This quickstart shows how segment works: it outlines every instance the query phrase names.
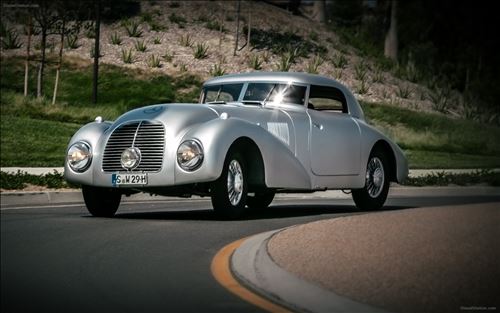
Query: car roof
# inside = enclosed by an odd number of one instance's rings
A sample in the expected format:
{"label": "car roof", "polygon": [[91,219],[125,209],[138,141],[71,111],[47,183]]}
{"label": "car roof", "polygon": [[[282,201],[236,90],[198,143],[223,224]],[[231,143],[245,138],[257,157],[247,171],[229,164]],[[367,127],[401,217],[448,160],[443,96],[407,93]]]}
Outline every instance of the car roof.
{"label": "car roof", "polygon": [[278,81],[308,84],[336,87],[345,90],[345,86],[335,80],[319,75],[297,72],[250,72],[248,73],[231,74],[213,78],[205,82],[204,85],[209,85],[225,83],[245,82],[256,81]]}
{"label": "car roof", "polygon": [[334,87],[342,91],[346,96],[349,114],[360,119],[364,120],[364,114],[359,104],[350,90],[341,83],[333,79],[324,76],[299,72],[251,72],[245,73],[231,74],[213,78],[206,81],[202,86],[214,85],[228,83],[266,82],[279,82],[304,84]]}

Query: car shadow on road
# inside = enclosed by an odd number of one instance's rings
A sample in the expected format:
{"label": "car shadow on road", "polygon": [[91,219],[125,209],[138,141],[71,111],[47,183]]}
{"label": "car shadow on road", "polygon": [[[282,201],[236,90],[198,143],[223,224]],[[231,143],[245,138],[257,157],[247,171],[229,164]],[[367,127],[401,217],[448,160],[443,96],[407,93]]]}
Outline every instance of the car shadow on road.
{"label": "car shadow on road", "polygon": [[[298,205],[292,204],[276,204],[264,209],[249,209],[239,218],[234,220],[242,221],[247,220],[258,220],[286,218],[301,217],[323,215],[330,215],[334,216],[357,213],[362,214],[374,211],[362,211],[351,205],[339,205],[317,204],[312,205],[302,204]],[[217,215],[210,209],[196,209],[190,210],[182,209],[184,210],[155,211],[118,213],[114,218],[125,219],[156,220],[198,220],[221,221],[226,221]],[[408,206],[386,206],[382,211],[402,210],[412,208]]]}

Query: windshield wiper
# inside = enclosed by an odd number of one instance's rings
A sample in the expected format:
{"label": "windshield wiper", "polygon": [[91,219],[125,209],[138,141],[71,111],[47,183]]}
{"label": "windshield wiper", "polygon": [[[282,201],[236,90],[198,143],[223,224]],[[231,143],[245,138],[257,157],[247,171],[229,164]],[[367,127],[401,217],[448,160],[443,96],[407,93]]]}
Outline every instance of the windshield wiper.
{"label": "windshield wiper", "polygon": [[205,102],[208,104],[226,104],[226,102],[222,100],[214,100],[216,101]]}
{"label": "windshield wiper", "polygon": [[267,95],[262,102],[262,105],[265,105],[268,100],[270,96],[276,87],[278,85],[276,84],[275,83]]}

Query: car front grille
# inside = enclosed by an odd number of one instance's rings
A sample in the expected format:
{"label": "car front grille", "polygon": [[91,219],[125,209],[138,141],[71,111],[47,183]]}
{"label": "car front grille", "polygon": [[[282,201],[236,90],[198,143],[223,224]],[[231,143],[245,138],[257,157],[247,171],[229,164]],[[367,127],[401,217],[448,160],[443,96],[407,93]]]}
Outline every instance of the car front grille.
{"label": "car front grille", "polygon": [[164,127],[160,122],[140,121],[122,125],[116,129],[114,131],[109,138],[104,151],[102,168],[104,172],[112,172],[125,171],[121,164],[121,155],[124,150],[131,147],[137,147],[141,152],[141,160],[139,164],[133,171],[152,172],[156,172],[160,170],[162,166],[165,141],[165,132]]}

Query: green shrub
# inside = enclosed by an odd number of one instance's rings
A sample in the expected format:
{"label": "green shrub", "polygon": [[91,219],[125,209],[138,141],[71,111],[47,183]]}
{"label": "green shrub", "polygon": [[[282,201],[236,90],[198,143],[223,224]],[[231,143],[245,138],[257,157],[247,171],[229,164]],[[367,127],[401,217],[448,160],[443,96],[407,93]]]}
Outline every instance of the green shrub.
{"label": "green shrub", "polygon": [[324,62],[324,61],[319,55],[315,55],[314,57],[310,59],[307,65],[307,72],[313,74],[318,74],[319,72],[319,66],[321,66]]}
{"label": "green shrub", "polygon": [[151,55],[148,59],[147,63],[149,67],[153,68],[157,68],[161,67],[160,58],[159,56],[155,55]]}
{"label": "green shrub", "polygon": [[221,76],[225,74],[225,70],[220,63],[217,63],[212,66],[209,72],[209,74],[213,77]]}
{"label": "green shrub", "polygon": [[5,31],[5,35],[2,39],[1,44],[2,44],[2,48],[6,50],[12,49],[16,49],[21,48],[22,44],[16,31],[12,28]]}
{"label": "green shrub", "polygon": [[253,69],[256,70],[261,70],[262,68],[262,61],[259,56],[258,54],[251,54],[248,61],[248,66]]}
{"label": "green shrub", "polygon": [[96,35],[95,28],[95,26],[93,22],[89,22],[84,25],[84,32],[85,36],[89,39],[95,39]]}
{"label": "green shrub", "polygon": [[78,36],[75,34],[69,34],[66,38],[66,46],[70,49],[76,49],[80,46],[78,43]]}
{"label": "green shrub", "polygon": [[143,33],[141,29],[140,28],[140,24],[138,21],[134,20],[127,20],[122,23],[128,36],[131,37],[137,38],[142,36]]}
{"label": "green shrub", "polygon": [[153,31],[158,32],[167,30],[168,28],[165,26],[156,21],[153,21],[148,23],[149,27],[150,26],[151,31]]}
{"label": "green shrub", "polygon": [[280,59],[276,66],[276,68],[278,71],[287,72],[291,67],[291,66],[295,61],[295,59],[296,57],[294,52],[286,52],[282,54],[281,53]]}
{"label": "green shrub", "polygon": [[433,109],[439,112],[445,113],[449,111],[448,110],[450,105],[450,97],[451,91],[449,87],[445,87],[441,88],[437,87],[435,91],[429,93],[428,96],[432,103],[432,105]]}
{"label": "green shrub", "polygon": [[413,91],[408,84],[401,84],[403,85],[398,85],[398,89],[396,91],[396,95],[401,98],[406,99],[408,99],[411,95],[412,91]]}
{"label": "green shrub", "polygon": [[208,52],[207,54],[208,48],[208,46],[202,43],[197,43],[195,47],[193,49],[193,54],[196,59],[203,59],[207,57],[208,57]]}
{"label": "green shrub", "polygon": [[331,61],[334,67],[338,68],[343,69],[347,66],[348,61],[346,57],[342,54],[340,53],[336,53],[332,55]]}
{"label": "green shrub", "polygon": [[184,35],[181,35],[179,39],[179,42],[181,46],[187,47],[191,47],[193,43],[192,42],[191,36],[188,34]]}
{"label": "green shrub", "polygon": [[127,64],[131,64],[135,62],[135,57],[133,53],[132,49],[126,50],[122,48],[121,52],[122,60],[123,62]]}
{"label": "green shrub", "polygon": [[369,69],[366,63],[362,61],[357,64],[356,64],[354,69],[355,71],[355,78],[360,81],[365,81],[367,77],[367,74]]}
{"label": "green shrub", "polygon": [[187,65],[184,63],[180,63],[179,66],[179,71],[182,73],[184,73],[188,71]]}
{"label": "green shrub", "polygon": [[145,52],[147,50],[147,46],[144,40],[138,41],[140,40],[136,40],[134,44],[135,50],[141,52]]}
{"label": "green shrub", "polygon": [[185,18],[174,13],[171,13],[168,18],[170,22],[177,24],[182,28],[187,21]]}
{"label": "green shrub", "polygon": [[[220,31],[221,29],[221,24],[216,20],[209,20],[205,25],[207,29],[216,31]],[[223,26],[222,28],[222,32],[226,32],[226,30]]]}
{"label": "green shrub", "polygon": [[486,184],[494,186],[500,186],[500,173],[489,170],[479,170],[471,173],[454,173],[438,172],[419,177],[410,177],[405,181],[404,185],[415,186],[438,186],[457,185],[461,186],[481,184]]}
{"label": "green shrub", "polygon": [[122,41],[122,39],[117,32],[114,32],[114,33],[110,35],[109,40],[110,38],[110,43],[114,45],[121,45]]}
{"label": "green shrub", "polygon": [[0,173],[0,188],[10,190],[21,190],[27,187],[28,184],[38,186],[56,189],[65,188],[74,188],[78,186],[76,185],[67,183],[64,178],[62,173],[55,172],[42,175],[34,175],[19,171],[14,174],[3,172]]}
{"label": "green shrub", "polygon": [[162,56],[165,61],[168,62],[172,62],[173,58],[173,55],[168,49],[164,52],[166,53]]}
{"label": "green shrub", "polygon": [[[254,28],[251,34],[250,43],[253,48],[260,50],[268,50],[276,54],[282,54],[291,51],[296,51],[297,56],[306,57],[311,53],[323,55],[328,50],[323,46],[319,45],[301,37],[294,32],[289,31],[282,33],[275,29],[265,30]],[[246,33],[246,27],[244,27],[244,33]]]}
{"label": "green shrub", "polygon": [[367,82],[365,81],[367,80],[361,80],[359,86],[357,90],[359,94],[366,94],[368,92],[369,88],[369,86]]}
{"label": "green shrub", "polygon": [[151,13],[149,12],[144,12],[142,13],[141,14],[141,18],[142,22],[149,23],[153,21],[153,17]]}
{"label": "green shrub", "polygon": [[376,67],[375,71],[373,73],[373,82],[376,83],[383,83],[385,79],[384,76],[384,74],[381,68],[380,67]]}

